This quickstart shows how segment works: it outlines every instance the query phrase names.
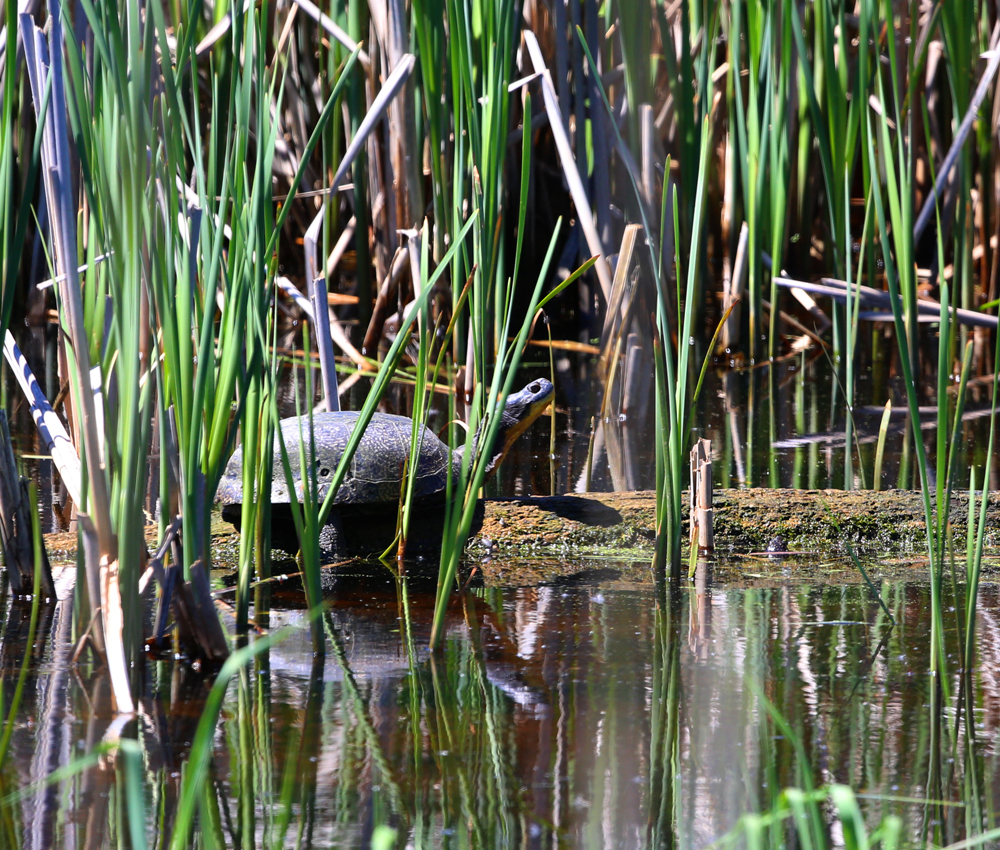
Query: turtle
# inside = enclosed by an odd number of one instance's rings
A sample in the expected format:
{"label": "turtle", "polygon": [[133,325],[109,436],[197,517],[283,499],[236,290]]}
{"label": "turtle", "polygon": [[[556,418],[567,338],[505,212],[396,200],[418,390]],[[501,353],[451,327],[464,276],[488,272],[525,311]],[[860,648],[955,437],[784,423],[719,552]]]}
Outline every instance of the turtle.
{"label": "turtle", "polygon": [[[353,554],[372,554],[384,551],[394,538],[403,472],[409,457],[414,422],[408,416],[374,413],[334,499],[332,512],[320,534],[321,558],[326,562],[341,560]],[[411,551],[411,541],[419,548],[440,544],[450,448],[425,426],[421,426],[419,445],[420,456],[415,485],[415,504],[420,515],[417,523],[411,522],[407,550]],[[486,477],[493,475],[512,444],[551,402],[555,389],[550,381],[541,377],[507,398],[493,447],[481,444],[482,425],[473,440],[476,450],[492,452]],[[344,411],[313,414],[314,462],[319,502],[323,500],[360,413]],[[277,434],[272,454],[271,521],[271,543],[274,548],[296,553],[298,545]],[[242,448],[237,448],[228,462],[216,495],[223,518],[239,530],[242,513]],[[295,500],[302,501],[304,492],[300,463],[300,433],[307,438],[308,421],[293,416],[279,422],[293,475]],[[465,446],[450,453],[454,480],[458,480]]]}

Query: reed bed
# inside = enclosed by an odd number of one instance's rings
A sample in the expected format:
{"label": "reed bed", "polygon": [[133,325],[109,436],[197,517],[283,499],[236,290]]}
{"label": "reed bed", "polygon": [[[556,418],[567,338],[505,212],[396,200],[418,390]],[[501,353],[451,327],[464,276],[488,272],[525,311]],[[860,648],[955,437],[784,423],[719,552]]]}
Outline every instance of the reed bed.
{"label": "reed bed", "polygon": [[[110,671],[117,709],[131,713],[141,682],[146,564],[165,599],[173,598],[187,654],[221,669],[231,650],[210,595],[212,502],[236,441],[244,445],[243,491],[269,493],[284,349],[319,347],[326,406],[339,405],[337,373],[367,378],[361,428],[404,367],[415,386],[460,383],[455,412],[468,424],[465,458],[471,458],[478,424],[488,440],[542,312],[557,337],[600,348],[591,450],[604,451],[614,487],[628,487],[637,434],[612,422],[652,421],[658,510],[656,573],[678,583],[683,555],[681,500],[698,395],[706,368],[767,370],[767,443],[777,440],[778,363],[830,357],[832,409],[845,432],[842,485],[880,487],[889,406],[908,410],[899,483],[923,491],[933,594],[933,710],[972,719],[965,688],[949,692],[949,646],[960,647],[959,668],[969,672],[975,649],[975,602],[985,536],[985,508],[966,542],[967,586],[956,580],[947,528],[951,493],[967,486],[987,502],[995,434],[971,469],[962,464],[963,414],[970,380],[997,392],[1000,217],[996,88],[1000,23],[992,4],[879,0],[622,2],[442,0],[276,4],[118,3],[85,0],[72,9],[54,0],[25,14],[6,4],[0,113],[0,331],[43,315],[50,296],[59,335],[60,410],[76,447],[61,475],[79,481],[79,627]],[[450,487],[432,644],[437,647],[486,466],[471,459]],[[238,633],[247,632],[253,582],[269,576],[269,507],[244,499],[236,617]],[[317,652],[330,640],[322,625],[317,535],[333,496],[295,515]],[[886,410],[875,458],[862,453],[853,423],[861,378],[870,369]],[[142,531],[150,513],[159,518],[161,557],[149,560]],[[746,480],[779,480],[774,454],[755,472],[752,431]],[[414,433],[429,413],[430,394],[414,391]],[[919,410],[936,407],[936,438],[923,440]],[[313,298],[309,333],[302,334],[303,311],[286,292]],[[399,552],[405,549],[412,492],[400,509]],[[334,494],[362,434],[359,428],[333,479]],[[803,288],[822,277],[831,300],[811,300]],[[942,749],[958,754],[963,736],[945,731]],[[302,411],[315,402],[311,366]],[[846,817],[851,803],[829,791]]]}

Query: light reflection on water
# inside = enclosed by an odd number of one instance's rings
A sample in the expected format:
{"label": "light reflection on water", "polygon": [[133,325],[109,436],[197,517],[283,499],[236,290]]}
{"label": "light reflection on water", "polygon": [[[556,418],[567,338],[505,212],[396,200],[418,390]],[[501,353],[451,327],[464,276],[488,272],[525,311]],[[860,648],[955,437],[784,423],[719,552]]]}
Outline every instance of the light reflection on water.
{"label": "light reflection on water", "polygon": [[[516,588],[480,588],[456,597],[448,616],[446,648],[436,657],[426,651],[434,594],[417,583],[409,590],[407,607],[388,573],[341,578],[328,620],[338,639],[323,664],[314,661],[302,610],[275,609],[271,627],[290,623],[296,628],[231,685],[217,733],[212,773],[225,846],[251,846],[239,837],[252,827],[258,847],[283,846],[275,826],[288,803],[292,834],[303,828],[303,846],[368,847],[375,826],[388,822],[406,835],[406,846],[646,847],[673,836],[678,847],[704,847],[733,827],[742,813],[767,810],[780,788],[805,784],[791,741],[766,719],[764,696],[782,713],[802,743],[817,785],[839,781],[867,794],[923,798],[930,750],[928,588],[920,582],[884,583],[882,593],[898,624],[890,631],[887,618],[862,585],[796,584],[777,578],[755,587],[687,586],[672,606],[659,606],[652,584],[620,580],[604,569],[592,580],[585,571],[553,584]],[[98,677],[65,677],[66,642],[50,648],[35,670],[14,737],[15,757],[4,766],[6,790],[22,787],[95,746],[110,719]],[[148,753],[149,798],[161,800],[168,825],[180,772],[207,687],[160,662],[149,684],[140,737]],[[1000,708],[996,658],[1000,650],[1000,593],[988,584],[980,590],[975,759],[993,811],[1000,802],[996,745]],[[75,814],[52,822],[47,839],[96,826],[94,817],[82,818],[97,780],[73,780],[50,801],[66,795]],[[921,805],[866,798],[863,803],[870,828],[889,812],[901,815],[912,838],[926,813]],[[965,812],[954,807],[932,810],[954,840],[963,835]],[[960,772],[938,792],[941,800],[961,802]],[[4,671],[7,699],[17,670],[10,657]],[[60,752],[42,764],[30,754],[51,751],[55,741]],[[238,805],[253,783],[253,812]],[[95,846],[111,844],[109,822]],[[23,846],[46,846],[41,836]]]}

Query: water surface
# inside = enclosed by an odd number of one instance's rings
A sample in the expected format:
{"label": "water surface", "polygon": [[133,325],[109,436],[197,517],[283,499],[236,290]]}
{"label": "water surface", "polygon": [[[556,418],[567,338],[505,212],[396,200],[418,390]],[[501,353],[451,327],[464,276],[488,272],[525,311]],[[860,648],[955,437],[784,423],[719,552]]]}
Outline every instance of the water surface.
{"label": "water surface", "polygon": [[[963,837],[967,813],[957,776],[974,766],[990,812],[1000,804],[998,768],[1000,599],[996,584],[983,585],[979,599],[979,666],[974,675],[975,734],[970,757],[950,776],[952,714],[935,721],[930,709],[928,585],[919,579],[881,584],[895,628],[864,586],[845,571],[836,585],[816,579],[796,565],[744,560],[734,566],[762,577],[724,586],[702,579],[665,598],[649,582],[626,579],[615,564],[586,563],[571,577],[529,587],[472,587],[455,597],[448,614],[446,647],[436,656],[427,651],[434,587],[418,579],[398,581],[380,567],[353,570],[337,579],[328,621],[334,640],[325,660],[314,659],[299,595],[276,593],[271,630],[289,626],[288,635],[232,680],[216,731],[209,795],[201,809],[222,847],[369,847],[374,828],[386,823],[399,831],[398,847],[704,847],[733,828],[743,813],[767,810],[783,787],[842,782],[860,792],[869,828],[890,812],[901,816],[911,841],[936,824],[950,841]],[[67,667],[72,647],[63,606],[33,664],[2,777],[5,794],[23,788],[96,748],[112,718],[103,674]],[[180,662],[153,662],[139,721],[124,729],[143,744],[150,846],[159,846],[173,819],[186,757],[209,685]],[[121,797],[117,771],[100,765],[48,788],[29,790],[13,826],[20,847],[117,845]],[[813,771],[809,778],[795,756],[793,740],[768,720],[765,698],[786,718]],[[945,736],[941,784],[927,788],[934,736]],[[9,705],[20,661],[5,638],[4,696]],[[914,803],[928,796],[950,805]]]}

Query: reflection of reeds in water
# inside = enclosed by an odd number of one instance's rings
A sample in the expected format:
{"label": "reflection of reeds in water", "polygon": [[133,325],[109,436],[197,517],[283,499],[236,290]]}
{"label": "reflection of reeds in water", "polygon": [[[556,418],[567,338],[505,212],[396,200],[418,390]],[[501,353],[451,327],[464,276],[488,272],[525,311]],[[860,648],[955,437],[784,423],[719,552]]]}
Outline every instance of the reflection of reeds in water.
{"label": "reflection of reeds in water", "polygon": [[[897,627],[859,584],[789,584],[785,578],[749,579],[750,587],[721,589],[703,575],[690,594],[621,580],[616,571],[586,571],[551,584],[519,589],[481,589],[462,594],[449,609],[441,651],[426,651],[435,602],[432,583],[392,578],[384,572],[342,577],[341,597],[323,617],[329,650],[325,661],[315,658],[302,612],[275,611],[276,618],[300,616],[285,640],[262,641],[229,680],[214,685],[174,661],[156,665],[155,694],[142,699],[137,741],[121,741],[116,771],[113,715],[106,677],[75,678],[62,660],[52,676],[36,677],[30,665],[22,707],[35,723],[15,722],[8,758],[0,765],[6,846],[53,846],[74,838],[104,847],[128,829],[132,846],[184,846],[213,839],[222,846],[285,847],[291,843],[366,846],[377,824],[389,824],[412,846],[433,846],[446,836],[485,848],[559,839],[574,846],[644,846],[643,841],[703,847],[735,827],[734,841],[763,827],[773,843],[807,829],[817,846],[830,846],[839,821],[852,821],[851,795],[868,834],[894,818],[907,842],[920,846],[923,812],[936,821],[934,841],[945,846],[972,832],[965,818],[972,806],[993,807],[999,766],[992,740],[1000,722],[1000,697],[988,671],[997,662],[996,590],[984,587],[979,601],[980,661],[971,693],[980,727],[971,734],[935,724],[927,711],[931,641],[921,622],[930,597],[926,583],[882,582],[880,589]],[[60,776],[50,777],[51,762],[83,740],[87,747]],[[944,758],[936,786],[924,784],[936,753]],[[952,752],[962,761],[962,772],[947,769]],[[20,674],[16,666],[4,681],[12,689]],[[974,774],[979,800],[963,783]],[[199,815],[192,824],[183,813],[190,804]],[[948,676],[954,689],[964,674]]]}

